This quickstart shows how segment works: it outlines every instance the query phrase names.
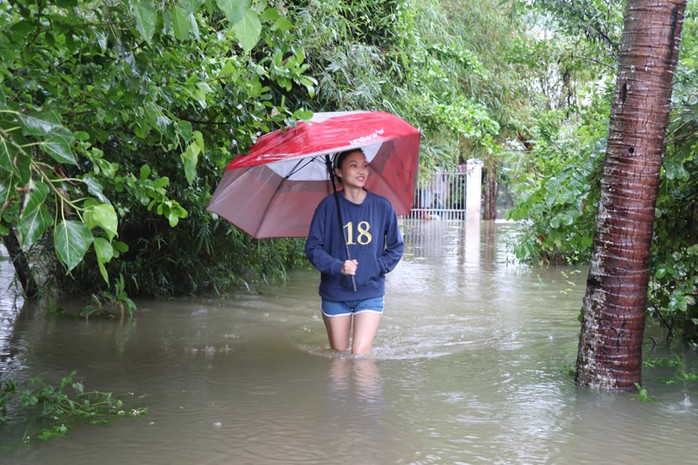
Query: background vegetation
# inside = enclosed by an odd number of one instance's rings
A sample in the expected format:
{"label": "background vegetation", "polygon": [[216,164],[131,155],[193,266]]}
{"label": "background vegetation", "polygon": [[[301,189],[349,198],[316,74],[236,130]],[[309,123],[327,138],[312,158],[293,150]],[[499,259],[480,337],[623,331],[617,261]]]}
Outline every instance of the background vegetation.
{"label": "background vegetation", "polygon": [[[608,0],[552,0],[483,2],[476,0],[299,0],[295,1],[173,0],[96,0],[42,1],[11,0],[0,5],[0,232],[5,240],[15,235],[42,282],[42,291],[95,296],[96,300],[128,302],[128,296],[221,292],[230,287],[283,276],[287,268],[303,265],[300,240],[254,240],[204,210],[226,164],[260,135],[321,110],[373,109],[394,112],[423,131],[422,170],[452,166],[472,157],[482,158],[486,169],[517,202],[509,217],[527,222],[527,232],[516,250],[520,258],[535,263],[584,263],[590,250],[622,22],[622,3]],[[689,0],[656,221],[650,310],[673,330],[694,338],[698,279],[696,152],[697,1]]]}

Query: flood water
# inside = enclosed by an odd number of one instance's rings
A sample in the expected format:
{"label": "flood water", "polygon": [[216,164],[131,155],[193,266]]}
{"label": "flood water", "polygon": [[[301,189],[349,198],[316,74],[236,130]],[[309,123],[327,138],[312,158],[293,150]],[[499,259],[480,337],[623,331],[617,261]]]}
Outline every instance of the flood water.
{"label": "flood water", "polygon": [[[677,368],[645,368],[643,384],[657,400],[643,403],[630,395],[592,392],[576,387],[568,372],[575,360],[586,271],[567,268],[533,268],[516,263],[507,245],[518,230],[514,223],[476,223],[406,220],[401,224],[406,243],[406,257],[388,278],[385,313],[370,360],[332,355],[327,349],[325,329],[319,316],[318,275],[312,271],[293,272],[285,284],[221,298],[139,301],[136,317],[124,321],[80,320],[48,315],[39,308],[26,308],[8,329],[16,305],[8,290],[10,269],[2,262],[0,349],[3,360],[0,375],[21,378],[43,373],[47,378],[64,376],[75,369],[87,388],[111,391],[129,406],[149,406],[148,414],[135,418],[118,418],[105,425],[76,425],[66,437],[22,444],[23,424],[0,427],[0,463],[7,465],[52,464],[246,465],[535,464],[695,464],[698,451],[698,381],[664,382],[662,378],[675,377]],[[644,356],[660,358],[672,355],[658,339],[654,346],[649,339]],[[681,353],[687,372],[698,373],[697,355],[690,351]]]}

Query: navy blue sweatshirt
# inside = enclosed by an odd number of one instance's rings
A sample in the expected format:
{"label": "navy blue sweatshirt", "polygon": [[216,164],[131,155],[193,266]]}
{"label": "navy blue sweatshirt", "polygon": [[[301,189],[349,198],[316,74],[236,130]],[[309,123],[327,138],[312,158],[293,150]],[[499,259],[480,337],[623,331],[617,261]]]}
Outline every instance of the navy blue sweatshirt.
{"label": "navy blue sweatshirt", "polygon": [[404,250],[404,244],[398,227],[396,214],[389,201],[384,197],[368,192],[362,204],[358,205],[346,200],[341,192],[338,193],[344,222],[344,234],[346,238],[351,259],[356,259],[358,263],[355,279],[357,291],[353,291],[351,276],[342,275],[340,271],[347,258],[340,230],[334,194],[329,195],[320,202],[315,211],[305,246],[305,252],[309,260],[321,273],[320,296],[328,300],[339,301],[360,300],[382,296],[385,292],[385,274],[394,269],[401,258]]}

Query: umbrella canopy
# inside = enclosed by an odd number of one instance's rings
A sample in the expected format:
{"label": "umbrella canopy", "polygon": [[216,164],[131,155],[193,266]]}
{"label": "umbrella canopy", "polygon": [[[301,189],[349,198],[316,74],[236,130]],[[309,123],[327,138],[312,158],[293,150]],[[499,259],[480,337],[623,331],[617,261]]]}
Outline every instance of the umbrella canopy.
{"label": "umbrella canopy", "polygon": [[236,157],[228,166],[212,197],[207,209],[226,219],[256,238],[281,237],[306,237],[313,213],[320,200],[333,191],[325,158],[349,149],[362,148],[371,169],[365,189],[389,199],[398,215],[407,214],[411,208],[417,182],[420,132],[401,119],[386,112],[358,112],[316,113],[311,119],[292,127],[266,134],[258,139],[247,154]]}

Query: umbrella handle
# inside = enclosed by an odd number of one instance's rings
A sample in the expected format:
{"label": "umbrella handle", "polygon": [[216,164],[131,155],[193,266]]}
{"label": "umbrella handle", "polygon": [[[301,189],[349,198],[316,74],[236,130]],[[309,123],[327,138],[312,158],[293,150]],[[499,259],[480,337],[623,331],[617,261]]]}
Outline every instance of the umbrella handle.
{"label": "umbrella handle", "polygon": [[[335,180],[335,176],[332,168],[332,164],[329,155],[325,155],[325,159],[332,187],[335,200],[339,224],[340,233],[344,247],[347,260],[351,260],[351,258],[347,242],[344,232],[343,224],[344,224],[338,191],[336,189]],[[352,286],[355,293],[357,291],[355,276],[351,275]]]}

